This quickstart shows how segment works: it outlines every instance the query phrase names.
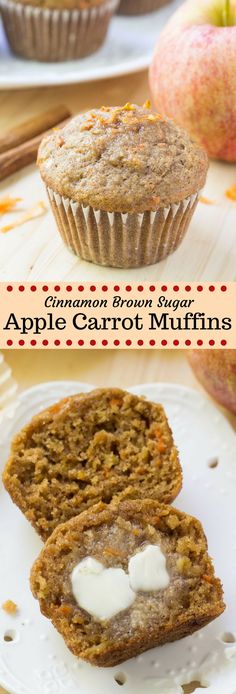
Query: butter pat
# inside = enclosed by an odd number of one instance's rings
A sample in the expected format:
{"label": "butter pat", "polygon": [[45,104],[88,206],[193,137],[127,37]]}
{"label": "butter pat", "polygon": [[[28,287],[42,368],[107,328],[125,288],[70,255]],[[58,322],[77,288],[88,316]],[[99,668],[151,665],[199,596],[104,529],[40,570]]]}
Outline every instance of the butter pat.
{"label": "butter pat", "polygon": [[152,545],[148,545],[144,550],[131,557],[128,565],[130,585],[133,591],[155,591],[167,588],[170,582],[170,578],[166,568],[166,558],[159,546]]}
{"label": "butter pat", "polygon": [[78,605],[92,616],[101,621],[108,620],[132,605],[136,597],[135,593],[130,586],[129,577],[121,568],[106,568],[99,562],[91,557],[86,557],[72,570],[71,579],[73,594]]}
{"label": "butter pat", "polygon": [[130,558],[128,566],[128,574],[122,568],[105,568],[102,564],[92,557],[85,558],[74,567],[71,576],[72,589],[74,597],[78,605],[96,619],[102,621],[110,619],[131,606],[139,591],[145,592],[165,589],[170,584],[170,578],[166,568],[166,559],[159,546],[149,545],[143,550]]}

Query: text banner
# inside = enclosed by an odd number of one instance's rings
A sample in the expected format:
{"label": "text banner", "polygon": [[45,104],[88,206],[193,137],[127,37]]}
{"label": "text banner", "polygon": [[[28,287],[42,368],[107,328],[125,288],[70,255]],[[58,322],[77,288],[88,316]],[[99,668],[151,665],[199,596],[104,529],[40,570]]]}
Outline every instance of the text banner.
{"label": "text banner", "polygon": [[34,285],[28,283],[21,285],[17,283],[7,284],[1,283],[0,290],[1,309],[0,328],[0,348],[7,348],[105,348],[119,348],[123,349],[138,348],[177,348],[181,349],[196,348],[236,348],[236,319],[235,315],[236,295],[236,286],[233,282],[226,284],[217,283],[200,285],[196,283],[186,284],[135,284],[105,285],[101,283],[91,284],[87,282],[83,284],[48,284],[38,283]]}

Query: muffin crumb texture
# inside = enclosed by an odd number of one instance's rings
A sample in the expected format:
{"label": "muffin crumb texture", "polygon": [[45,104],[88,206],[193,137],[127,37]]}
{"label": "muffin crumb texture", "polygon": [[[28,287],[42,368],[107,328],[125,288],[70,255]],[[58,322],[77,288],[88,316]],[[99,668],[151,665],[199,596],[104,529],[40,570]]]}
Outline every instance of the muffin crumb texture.
{"label": "muffin crumb texture", "polygon": [[[175,509],[152,500],[128,500],[120,502],[114,501],[108,506],[101,503],[58,527],[50,537],[33,567],[31,575],[31,587],[34,595],[39,601],[42,613],[51,619],[54,625],[62,635],[71,651],[77,656],[99,666],[110,667],[151,648],[189,635],[220,615],[225,609],[220,580],[215,577],[212,562],[208,555],[206,538],[199,521]],[[71,574],[75,566],[86,557],[92,557],[106,568],[121,568],[127,575],[130,558],[141,552],[149,545],[158,546],[165,556],[169,581],[163,590],[138,591],[131,605],[114,616],[101,622],[79,606],[72,592]]]}
{"label": "muffin crumb texture", "polygon": [[[153,498],[167,503],[174,500],[182,486],[182,474],[177,452],[164,410],[162,406],[116,388],[95,390],[87,394],[77,395],[65,399],[36,416],[14,439],[10,457],[3,475],[4,484],[13,499],[45,541],[57,525],[68,520],[99,501],[108,503],[114,498]],[[106,550],[114,551],[110,541]],[[172,523],[177,522],[173,514]]]}

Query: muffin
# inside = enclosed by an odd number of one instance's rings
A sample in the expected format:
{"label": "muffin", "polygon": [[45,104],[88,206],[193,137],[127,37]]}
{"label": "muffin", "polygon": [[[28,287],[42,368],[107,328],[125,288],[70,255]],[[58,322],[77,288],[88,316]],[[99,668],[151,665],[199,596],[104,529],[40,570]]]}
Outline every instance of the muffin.
{"label": "muffin", "polygon": [[9,460],[4,471],[3,481],[12,498],[45,541],[57,525],[68,520],[99,501],[109,503],[113,497],[124,498],[141,498],[148,497],[167,502],[172,501],[181,489],[182,477],[177,450],[162,406],[118,389],[99,389],[86,394],[76,395],[65,399],[36,416],[14,439]]}
{"label": "muffin", "polygon": [[11,48],[14,53],[28,59],[50,62],[64,61],[82,58],[95,52],[104,43],[110,20],[117,7],[118,0],[0,0],[0,8],[6,34]]}
{"label": "muffin", "polygon": [[121,0],[120,4],[118,8],[118,14],[125,15],[141,15],[149,13],[155,11],[159,9],[165,5],[170,3],[171,0]]}
{"label": "muffin", "polygon": [[189,136],[171,121],[151,112],[148,101],[144,107],[128,104],[123,107],[103,107],[75,117],[62,129],[44,138],[39,149],[38,162],[41,175],[47,187],[49,197],[61,236],[67,246],[84,259],[102,265],[127,268],[148,265],[160,261],[177,248],[183,238],[197,203],[199,193],[205,182],[208,165],[207,156],[201,148],[190,140]]}
{"label": "muffin", "polygon": [[175,509],[152,500],[133,501],[114,502],[108,506],[101,503],[56,528],[44,547],[34,565],[31,574],[31,588],[34,595],[39,601],[41,612],[52,621],[73,654],[97,666],[108,667],[114,666],[151,648],[188,636],[219,616],[225,610],[221,581],[215,577],[212,563],[207,552],[207,541],[199,521]]}

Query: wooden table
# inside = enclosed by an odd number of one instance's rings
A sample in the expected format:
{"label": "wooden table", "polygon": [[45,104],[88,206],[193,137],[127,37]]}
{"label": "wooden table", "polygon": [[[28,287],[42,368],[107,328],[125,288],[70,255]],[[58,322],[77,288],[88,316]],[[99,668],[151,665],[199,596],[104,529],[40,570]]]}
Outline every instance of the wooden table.
{"label": "wooden table", "polygon": [[[236,255],[235,233],[236,223],[236,203],[228,201],[224,195],[225,190],[236,182],[236,167],[220,163],[211,163],[205,195],[216,203],[211,206],[199,204],[185,240],[177,252],[161,263],[152,267],[129,271],[100,267],[80,260],[63,246],[50,210],[43,216],[20,227],[6,234],[0,234],[0,281],[6,281],[76,281],[80,280],[97,281],[157,280],[164,281],[212,281],[231,280],[235,279]],[[118,105],[129,101],[141,104],[150,96],[147,72],[95,83],[49,88],[0,92],[0,125],[1,131],[59,103],[64,103],[75,113],[105,104]],[[22,206],[27,209],[35,202],[44,200],[48,208],[48,202],[44,187],[35,166],[29,166],[24,171],[9,178],[0,184],[0,197],[10,195],[23,198]],[[14,215],[4,217],[3,224],[7,223],[20,214],[14,211]]]}
{"label": "wooden table", "polygon": [[7,350],[3,352],[6,361],[11,368],[13,376],[19,385],[20,391],[30,387],[35,384],[51,380],[78,380],[100,386],[116,386],[125,388],[143,382],[174,382],[193,387],[200,388],[188,364],[184,351],[162,350],[153,351],[145,350],[138,351],[134,350],[94,350],[81,350],[78,355],[77,350],[51,350],[43,352],[39,350],[33,353],[32,350]]}
{"label": "wooden table", "polygon": [[[98,387],[111,386],[126,388],[142,383],[157,382],[177,383],[186,386],[205,392],[196,379],[188,363],[185,351],[179,350],[131,350],[83,350],[69,350],[51,350],[43,352],[37,349],[33,354],[32,350],[3,350],[3,354],[7,363],[10,367],[14,378],[18,384],[19,392],[39,383],[54,380],[77,380],[93,384]],[[232,426],[236,431],[236,416],[232,415],[222,408],[220,408]]]}
{"label": "wooden table", "polygon": [[[76,379],[101,386],[108,386],[112,385],[126,387],[140,383],[151,382],[175,382],[201,390],[189,366],[184,352],[164,351],[151,352],[147,351],[118,351],[110,350],[106,352],[87,350],[78,353],[72,350],[55,352],[56,351],[40,352],[35,352],[33,357],[32,351],[26,350],[21,352],[17,351],[5,351],[5,358],[12,369],[13,375],[19,385],[19,391],[40,382],[61,379]],[[224,412],[233,426],[236,428],[236,417],[228,415]],[[185,694],[189,694],[195,690],[191,687],[185,687]],[[5,690],[0,687],[0,694],[6,694]]]}

